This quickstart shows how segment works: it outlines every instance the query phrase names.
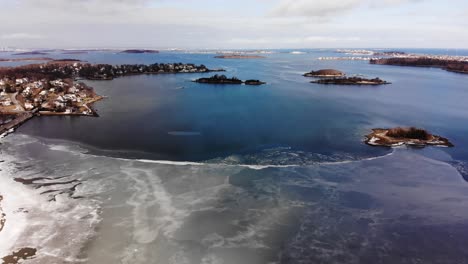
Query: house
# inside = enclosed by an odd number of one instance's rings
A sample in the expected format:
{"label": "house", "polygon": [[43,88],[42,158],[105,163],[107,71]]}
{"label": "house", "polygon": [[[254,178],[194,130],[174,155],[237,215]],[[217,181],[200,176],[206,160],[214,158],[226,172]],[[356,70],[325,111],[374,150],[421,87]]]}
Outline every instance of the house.
{"label": "house", "polygon": [[65,106],[65,104],[61,102],[55,101],[54,104],[55,107],[60,108],[64,108]]}
{"label": "house", "polygon": [[77,90],[76,86],[73,86],[69,88],[68,91],[70,93],[75,93]]}
{"label": "house", "polygon": [[5,106],[11,106],[12,105],[12,101],[8,98],[2,101],[1,102],[2,105]]}
{"label": "house", "polygon": [[57,79],[57,80],[50,81],[49,83],[53,86],[58,87],[62,87],[66,85],[61,79]]}
{"label": "house", "polygon": [[28,110],[28,111],[33,109],[34,107],[34,105],[32,103],[28,102],[27,101],[24,105],[25,109]]}
{"label": "house", "polygon": [[24,97],[28,97],[28,96],[32,95],[32,92],[30,87],[26,87],[23,91],[22,94]]}
{"label": "house", "polygon": [[20,85],[26,83],[28,83],[28,78],[23,78],[21,79],[16,79],[15,83],[17,84],[15,85]]}

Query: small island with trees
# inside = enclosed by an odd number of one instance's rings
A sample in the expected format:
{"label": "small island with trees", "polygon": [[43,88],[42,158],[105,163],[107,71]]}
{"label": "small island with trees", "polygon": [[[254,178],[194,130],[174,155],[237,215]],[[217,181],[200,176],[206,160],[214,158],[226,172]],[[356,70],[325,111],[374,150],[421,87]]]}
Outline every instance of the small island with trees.
{"label": "small island with trees", "polygon": [[243,84],[248,85],[262,85],[266,83],[258,80],[249,80],[243,81],[239,79],[236,77],[229,78],[224,75],[219,75],[217,74],[211,77],[200,78],[194,81],[195,82],[199,83],[212,84],[230,84],[239,85]]}
{"label": "small island with trees", "polygon": [[395,127],[397,128],[385,129],[380,128],[371,130],[374,131],[367,135],[366,138],[365,143],[372,146],[380,146],[393,147],[405,145],[421,147],[428,146],[440,146],[453,147],[454,145],[447,139],[438,135],[434,135],[426,131],[426,130],[413,127]]}

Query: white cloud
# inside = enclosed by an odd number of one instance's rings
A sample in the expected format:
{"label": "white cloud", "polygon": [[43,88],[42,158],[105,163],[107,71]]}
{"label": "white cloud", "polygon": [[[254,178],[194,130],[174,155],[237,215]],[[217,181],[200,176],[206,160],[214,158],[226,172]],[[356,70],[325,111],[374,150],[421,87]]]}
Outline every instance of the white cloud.
{"label": "white cloud", "polygon": [[[252,46],[270,48],[296,48],[344,46],[360,47],[404,46],[402,47],[425,46],[467,47],[468,42],[465,16],[456,16],[468,8],[467,0],[456,0],[450,5],[442,4],[435,1],[412,0],[238,0],[227,4],[223,1],[215,0],[193,2],[188,0],[14,0],[0,0],[2,8],[6,10],[0,17],[0,45],[24,47],[150,47],[159,48],[170,47],[193,48],[252,48]],[[413,40],[422,39],[427,40],[423,42]],[[416,2],[423,2],[423,4],[412,4]]]}
{"label": "white cloud", "polygon": [[273,8],[270,14],[274,16],[293,16],[316,17],[322,17],[344,12],[357,8],[364,5],[368,5],[372,7],[385,7],[398,5],[406,3],[417,2],[421,2],[424,0],[280,0],[278,4]]}
{"label": "white cloud", "polygon": [[343,37],[321,36],[308,36],[306,37],[294,37],[272,38],[273,37],[265,38],[234,38],[228,41],[231,44],[252,46],[259,47],[267,45],[271,43],[275,43],[279,47],[316,47],[317,44],[321,44],[326,45],[330,44],[345,43],[351,45],[351,43],[357,44],[362,39],[359,37]]}
{"label": "white cloud", "polygon": [[308,36],[310,37],[306,37],[305,40],[307,42],[332,42],[349,41],[358,41],[362,40],[358,37],[338,37],[320,36]]}
{"label": "white cloud", "polygon": [[272,15],[277,16],[325,16],[336,13],[349,10],[360,4],[363,0],[330,0],[326,1],[296,0],[282,0],[271,12]]}

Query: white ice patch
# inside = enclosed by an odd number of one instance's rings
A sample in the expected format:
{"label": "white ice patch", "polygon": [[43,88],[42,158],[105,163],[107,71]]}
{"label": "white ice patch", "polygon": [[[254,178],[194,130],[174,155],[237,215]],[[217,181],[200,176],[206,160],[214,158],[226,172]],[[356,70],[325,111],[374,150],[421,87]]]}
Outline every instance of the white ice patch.
{"label": "white ice patch", "polygon": [[[224,167],[242,167],[249,168],[255,170],[260,170],[268,168],[285,168],[303,166],[301,165],[260,165],[238,164],[228,164],[206,163],[198,162],[176,161],[156,160],[152,160],[141,159],[137,160],[135,161],[137,161],[145,163],[164,164],[165,165],[186,166],[218,166],[222,165]],[[128,162],[128,159],[120,159],[123,160],[127,160]]]}
{"label": "white ice patch", "polygon": [[73,200],[65,194],[57,195],[55,203],[48,201],[48,196],[39,194],[42,190],[34,189],[26,185],[14,181],[13,176],[22,173],[13,169],[13,158],[3,154],[4,162],[0,163],[0,193],[3,197],[1,205],[6,216],[5,228],[0,232],[0,258],[10,254],[14,251],[26,247],[38,249],[34,259],[35,263],[49,263],[80,262],[84,260],[78,258],[82,247],[94,233],[94,228],[100,220],[98,212],[100,207],[94,202],[82,200]]}

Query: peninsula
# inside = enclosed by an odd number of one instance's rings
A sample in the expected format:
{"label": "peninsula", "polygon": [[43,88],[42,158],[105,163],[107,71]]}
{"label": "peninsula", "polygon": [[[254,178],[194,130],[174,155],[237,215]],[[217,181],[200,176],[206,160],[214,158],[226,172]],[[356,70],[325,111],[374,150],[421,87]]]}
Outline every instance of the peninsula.
{"label": "peninsula", "polygon": [[331,78],[321,79],[314,81],[310,82],[313,83],[331,85],[381,85],[390,84],[389,82],[382,80],[379,78],[369,79],[357,77],[345,77],[341,78]]}
{"label": "peninsula", "polygon": [[316,71],[312,71],[304,74],[303,76],[308,77],[324,78],[333,77],[342,77],[346,75],[342,72],[337,70],[331,69],[323,69]]}
{"label": "peninsula", "polygon": [[443,69],[449,71],[461,73],[468,74],[468,60],[444,59],[439,58],[423,57],[404,57],[402,58],[390,58],[374,59],[370,60],[370,64],[383,65],[405,66],[428,67],[435,67]]}
{"label": "peninsula", "polygon": [[392,147],[405,145],[422,147],[427,146],[440,146],[453,147],[454,145],[447,139],[443,137],[431,134],[425,130],[412,127],[407,128],[397,127],[398,128],[384,129],[373,129],[373,132],[366,136],[365,143],[372,146],[381,146]]}
{"label": "peninsula", "polygon": [[8,76],[16,78],[26,78],[32,75],[35,76],[59,78],[63,79],[68,78],[82,78],[92,80],[111,80],[118,77],[143,74],[165,74],[188,73],[202,73],[224,71],[223,69],[208,69],[205,65],[201,65],[177,63],[157,63],[148,65],[138,64],[113,65],[107,64],[97,64],[83,63],[79,61],[70,59],[55,60],[48,63],[27,65],[16,67],[4,68],[0,68],[0,77],[4,76]]}
{"label": "peninsula", "polygon": [[214,84],[233,84],[238,85],[242,84],[249,85],[262,85],[266,83],[258,80],[249,80],[243,81],[235,77],[229,78],[224,75],[214,75],[214,76],[206,78],[200,78],[194,81],[195,82],[199,83]]}

